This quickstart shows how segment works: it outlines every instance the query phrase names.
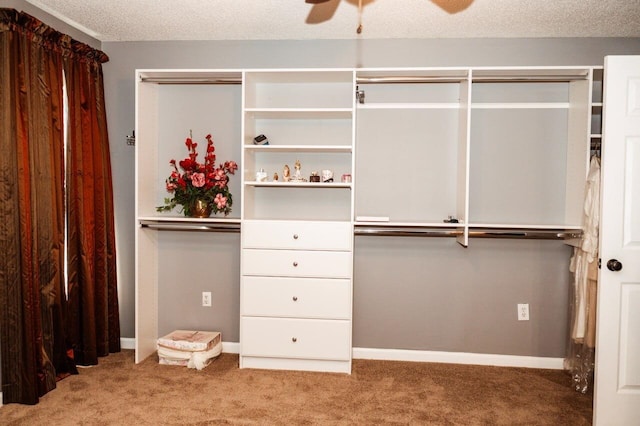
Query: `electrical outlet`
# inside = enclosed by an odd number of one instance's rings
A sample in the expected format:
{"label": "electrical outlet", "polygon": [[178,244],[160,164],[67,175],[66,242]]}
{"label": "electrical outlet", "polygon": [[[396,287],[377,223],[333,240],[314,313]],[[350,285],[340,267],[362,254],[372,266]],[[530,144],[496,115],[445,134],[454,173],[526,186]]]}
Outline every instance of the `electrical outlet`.
{"label": "electrical outlet", "polygon": [[517,312],[518,320],[521,321],[528,321],[529,319],[529,304],[518,304],[517,307]]}
{"label": "electrical outlet", "polygon": [[211,292],[203,292],[202,295],[202,306],[205,307],[211,307],[212,305],[212,301]]}

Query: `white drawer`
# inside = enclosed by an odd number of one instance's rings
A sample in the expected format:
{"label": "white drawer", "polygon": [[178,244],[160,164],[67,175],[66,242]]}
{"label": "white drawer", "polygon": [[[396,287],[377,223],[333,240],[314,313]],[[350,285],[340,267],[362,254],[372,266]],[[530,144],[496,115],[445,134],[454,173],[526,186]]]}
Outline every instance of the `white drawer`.
{"label": "white drawer", "polygon": [[351,281],[347,279],[288,278],[278,277],[266,277],[244,276],[242,280],[242,315],[291,317],[306,318],[345,319],[351,318]]}
{"label": "white drawer", "polygon": [[289,249],[320,250],[344,250],[348,251],[352,250],[353,234],[351,222],[270,221],[259,221],[245,220],[242,224],[242,239],[244,248],[266,248]]}
{"label": "white drawer", "polygon": [[264,318],[242,317],[241,322],[241,356],[279,357],[290,358],[349,360],[351,349],[351,325],[350,321],[330,320]]}
{"label": "white drawer", "polygon": [[352,252],[326,251],[269,250],[244,249],[242,256],[242,263],[243,275],[283,276],[331,278],[352,278]]}

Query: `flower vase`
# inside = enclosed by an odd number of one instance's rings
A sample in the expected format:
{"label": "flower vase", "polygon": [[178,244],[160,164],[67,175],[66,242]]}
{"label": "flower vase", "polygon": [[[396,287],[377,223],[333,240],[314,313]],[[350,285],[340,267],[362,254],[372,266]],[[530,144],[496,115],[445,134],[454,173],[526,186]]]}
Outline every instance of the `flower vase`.
{"label": "flower vase", "polygon": [[200,199],[197,199],[192,203],[190,211],[190,217],[201,218],[206,218],[210,216],[212,212],[212,205],[205,201]]}

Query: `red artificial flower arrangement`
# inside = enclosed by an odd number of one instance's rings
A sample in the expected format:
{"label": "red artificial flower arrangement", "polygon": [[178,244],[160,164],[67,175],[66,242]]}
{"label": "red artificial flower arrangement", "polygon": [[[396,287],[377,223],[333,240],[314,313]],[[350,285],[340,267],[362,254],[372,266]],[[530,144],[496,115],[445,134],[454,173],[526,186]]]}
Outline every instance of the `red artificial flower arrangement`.
{"label": "red artificial flower arrangement", "polygon": [[[203,164],[198,162],[197,143],[192,140],[192,135],[190,131],[190,136],[186,139],[185,144],[190,156],[176,164],[176,160],[172,159],[169,163],[174,169],[166,180],[166,190],[174,196],[164,199],[164,205],[157,207],[157,212],[169,211],[180,205],[185,216],[209,216],[211,212],[229,214],[232,206],[232,195],[228,189],[229,174],[234,174],[238,167],[237,163],[233,161],[227,161],[217,167],[215,163],[216,158],[214,143],[211,134],[206,135],[207,147]],[[207,213],[198,215],[199,205],[206,207]]]}

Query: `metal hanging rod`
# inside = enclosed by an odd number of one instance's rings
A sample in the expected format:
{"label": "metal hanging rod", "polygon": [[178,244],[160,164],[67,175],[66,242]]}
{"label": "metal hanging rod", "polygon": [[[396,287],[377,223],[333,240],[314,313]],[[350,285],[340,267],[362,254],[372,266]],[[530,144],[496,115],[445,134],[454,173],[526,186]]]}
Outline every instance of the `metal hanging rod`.
{"label": "metal hanging rod", "polygon": [[[357,77],[355,81],[359,84],[400,84],[423,83],[447,83],[445,82],[457,83],[466,80],[466,77],[436,76],[381,76],[377,77]],[[587,78],[586,76],[578,76],[550,75],[548,76],[477,76],[470,78],[471,82],[494,83],[531,82],[559,82],[564,83],[577,80],[583,80]]]}
{"label": "metal hanging rod", "polygon": [[[582,234],[581,231],[571,231],[555,229],[510,229],[489,228],[485,229],[470,229],[468,232],[469,237],[478,238],[502,238],[525,239],[567,239],[580,238]],[[455,237],[463,235],[462,229],[440,228],[404,227],[390,227],[368,226],[356,225],[354,235],[384,236],[406,236],[429,237]]]}
{"label": "metal hanging rod", "polygon": [[213,77],[191,78],[167,77],[140,77],[140,81],[144,82],[162,84],[223,84],[225,85],[242,84],[242,78],[229,78]]}
{"label": "metal hanging rod", "polygon": [[420,76],[390,77],[382,77],[357,77],[355,81],[359,84],[396,84],[419,83],[441,83],[445,82],[458,83],[466,79],[466,77],[456,77]]}
{"label": "metal hanging rod", "polygon": [[[458,83],[467,79],[466,77],[436,76],[406,76],[402,77],[390,76],[381,76],[379,77],[357,77],[355,81],[359,84],[401,84],[424,83]],[[471,78],[471,82],[498,83],[521,82],[568,82],[587,78],[582,76],[533,76],[529,77],[517,76],[503,76],[499,77],[487,76],[479,76]],[[203,78],[159,77],[140,77],[141,82],[164,84],[242,84],[242,78],[202,77]]]}
{"label": "metal hanging rod", "polygon": [[469,230],[469,237],[492,238],[503,238],[526,239],[569,239],[580,238],[583,232],[579,231],[572,231],[553,229],[546,230],[542,229],[532,230],[534,229],[480,229],[476,230]]}
{"label": "metal hanging rod", "polygon": [[560,75],[556,76],[551,75],[547,76],[503,76],[499,77],[491,76],[482,76],[472,77],[472,82],[493,83],[529,82],[540,82],[561,83],[565,83],[578,80],[585,80],[588,78],[582,75],[576,76],[568,76]]}
{"label": "metal hanging rod", "polygon": [[380,227],[376,226],[370,227],[357,225],[354,230],[354,235],[396,236],[406,236],[429,237],[446,237],[462,235],[463,231],[455,229],[439,229],[431,228],[409,227]]}
{"label": "metal hanging rod", "polygon": [[180,222],[166,222],[146,221],[142,220],[140,223],[140,227],[166,231],[182,231],[215,232],[240,233],[240,223],[221,223],[217,222],[213,223],[205,223],[199,224]]}

